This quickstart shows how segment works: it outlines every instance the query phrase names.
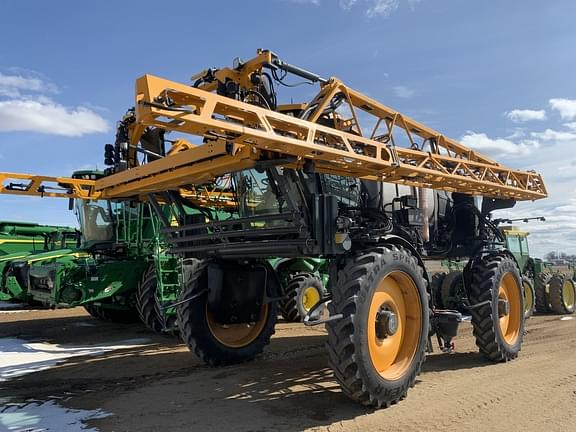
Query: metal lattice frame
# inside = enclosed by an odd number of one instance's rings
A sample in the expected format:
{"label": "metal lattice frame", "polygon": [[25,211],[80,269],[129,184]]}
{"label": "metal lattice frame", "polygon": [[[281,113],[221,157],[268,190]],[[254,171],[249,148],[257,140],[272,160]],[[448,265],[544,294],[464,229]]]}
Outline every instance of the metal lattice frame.
{"label": "metal lattice frame", "polygon": [[[104,178],[96,182],[96,190],[102,191],[104,197],[117,198],[129,196],[144,191],[148,193],[177,188],[185,184],[201,184],[209,182],[221,175],[251,167],[260,159],[278,158],[288,160],[282,165],[300,169],[306,161],[312,161],[317,171],[326,173],[497,198],[509,198],[517,200],[533,200],[546,197],[547,193],[541,176],[537,173],[510,169],[346,87],[339,80],[331,79],[308,106],[315,107],[315,112],[321,112],[335,92],[343,92],[352,109],[356,126],[358,121],[353,110],[357,108],[376,116],[379,120],[370,138],[363,137],[351,127],[347,132],[313,122],[317,117],[313,111],[309,121],[296,118],[157,77],[146,75],[137,81],[137,125],[134,130],[133,141],[137,142],[145,127],[153,126],[198,136],[207,143],[134,169]],[[394,133],[397,129],[405,132],[412,145],[408,148],[396,146]],[[378,129],[385,124],[385,133],[377,137]],[[423,139],[421,144],[416,144],[416,138]],[[429,145],[430,151],[423,150],[424,145]],[[167,105],[160,101],[171,101]]]}

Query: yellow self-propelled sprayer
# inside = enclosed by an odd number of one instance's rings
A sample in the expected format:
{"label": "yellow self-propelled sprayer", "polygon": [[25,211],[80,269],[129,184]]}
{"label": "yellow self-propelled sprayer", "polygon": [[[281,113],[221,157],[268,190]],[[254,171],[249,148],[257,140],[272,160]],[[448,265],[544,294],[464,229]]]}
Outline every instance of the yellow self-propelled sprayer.
{"label": "yellow self-propelled sprayer", "polygon": [[[157,211],[172,252],[183,259],[184,288],[177,306],[179,329],[186,344],[207,363],[214,365],[246,361],[262,351],[274,332],[278,301],[284,295],[266,259],[270,257],[322,257],[330,261],[329,295],[320,299],[304,319],[307,325],[327,324],[329,361],[345,394],[367,406],[387,406],[404,398],[420,370],[431,335],[436,334],[443,350],[449,351],[462,313],[440,308],[435,302],[423,261],[432,258],[465,258],[463,303],[470,314],[479,351],[493,362],[515,359],[520,349],[524,326],[522,282],[514,256],[504,247],[504,238],[491,219],[492,210],[512,207],[516,201],[546,198],[547,192],[540,174],[511,169],[350,88],[335,78],[325,79],[280,60],[272,51],[259,50],[254,60],[236,62],[232,68],[208,69],[193,76],[191,86],[148,75],[137,79],[135,105],[119,123],[115,143],[106,146],[107,176],[92,182],[11,174],[4,176],[0,192],[33,195],[60,195],[113,200],[147,200],[157,210],[161,201],[175,210],[171,219]],[[230,184],[229,192],[238,209],[235,216],[225,220],[211,220],[201,214],[191,217],[177,210],[184,194],[203,191],[224,179]],[[320,85],[310,103],[279,105],[277,88],[291,89],[287,75]],[[166,139],[167,131],[194,137],[190,141]],[[326,303],[329,312],[320,313]],[[208,199],[200,205],[212,206]]]}

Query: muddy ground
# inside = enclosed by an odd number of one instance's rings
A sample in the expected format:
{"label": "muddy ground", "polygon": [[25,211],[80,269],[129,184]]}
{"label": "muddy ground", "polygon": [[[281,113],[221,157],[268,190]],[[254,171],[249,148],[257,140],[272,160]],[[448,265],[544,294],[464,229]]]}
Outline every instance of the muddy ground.
{"label": "muddy ground", "polygon": [[415,388],[410,391],[407,399],[389,409],[374,411],[358,406],[342,395],[327,364],[324,329],[306,329],[302,325],[280,323],[271,344],[261,358],[249,364],[214,369],[204,366],[176,339],[153,335],[140,326],[98,323],[80,309],[62,311],[34,311],[0,314],[0,338],[15,337],[27,340],[40,340],[62,345],[107,343],[129,339],[146,340],[144,346],[116,350],[96,356],[82,356],[71,358],[49,369],[0,382],[0,398],[9,398],[13,401],[53,400],[69,409],[104,410],[109,416],[87,422],[88,426],[100,431],[235,431],[430,431],[475,430],[506,431],[576,431],[576,320],[552,316],[536,316],[529,320],[524,345],[519,359],[506,364],[488,364],[476,351],[469,323],[462,324],[454,355],[436,353],[429,356]]}

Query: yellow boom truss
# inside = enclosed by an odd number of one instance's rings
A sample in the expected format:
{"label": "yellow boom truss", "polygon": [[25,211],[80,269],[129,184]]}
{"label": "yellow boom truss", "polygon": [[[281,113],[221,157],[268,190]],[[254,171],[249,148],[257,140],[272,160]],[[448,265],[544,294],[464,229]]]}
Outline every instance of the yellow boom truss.
{"label": "yellow boom truss", "polygon": [[[321,113],[332,96],[338,92],[343,92],[350,103],[354,117],[347,123],[358,126],[347,131],[313,123],[317,117],[313,112],[309,120],[304,120],[150,75],[146,75],[137,81],[136,117],[138,122],[132,135],[133,142],[137,142],[145,127],[153,126],[194,135],[206,140],[205,144],[124,172],[97,181],[95,188],[109,198],[120,198],[142,193],[151,193],[179,187],[184,184],[203,184],[224,174],[255,166],[257,160],[274,158],[287,160],[282,165],[301,168],[306,161],[312,161],[319,172],[484,196],[520,200],[533,200],[546,197],[547,193],[542,177],[537,173],[510,169],[377,102],[349,89],[336,79],[331,79],[308,106],[316,107],[315,112]],[[353,108],[364,110],[377,117],[378,121],[370,137],[362,137]],[[409,149],[396,145],[396,130],[403,131],[411,144]],[[170,105],[161,105],[160,100],[170,100]],[[416,138],[423,140],[417,145]]]}
{"label": "yellow boom truss", "polygon": [[[536,172],[516,170],[503,166],[487,157],[346,86],[336,78],[314,80],[321,83],[320,91],[310,103],[303,105],[301,116],[297,117],[216,94],[217,82],[233,81],[243,88],[250,88],[254,74],[262,74],[263,69],[283,66],[271,51],[258,51],[257,57],[233,69],[225,68],[212,73],[211,80],[203,81],[206,71],[193,77],[200,78],[198,86],[193,87],[149,75],[142,76],[136,83],[136,120],[130,127],[130,145],[135,149],[147,127],[155,127],[196,136],[199,145],[178,145],[178,151],[169,152],[167,156],[139,166],[131,149],[130,168],[95,181],[13,174],[0,174],[0,193],[104,199],[145,199],[146,195],[174,189],[195,198],[200,204],[213,205],[224,203],[233,204],[233,197],[206,186],[222,176],[237,171],[254,167],[263,161],[281,166],[312,169],[318,172],[489,197],[519,200],[533,200],[547,197],[547,192],[542,177]],[[348,107],[348,117],[337,114],[333,104],[336,99]],[[372,120],[371,134],[366,134],[360,124],[364,117]],[[24,183],[17,187],[6,187],[13,178]],[[51,187],[50,183],[55,184],[63,190]]]}

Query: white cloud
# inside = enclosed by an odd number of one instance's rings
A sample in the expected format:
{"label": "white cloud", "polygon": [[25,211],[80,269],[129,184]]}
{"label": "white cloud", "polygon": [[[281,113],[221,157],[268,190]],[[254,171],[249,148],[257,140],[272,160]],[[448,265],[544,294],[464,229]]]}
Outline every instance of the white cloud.
{"label": "white cloud", "polygon": [[469,130],[465,135],[461,137],[460,142],[464,145],[479,151],[492,155],[496,157],[525,156],[531,153],[535,149],[539,147],[539,143],[537,141],[529,140],[525,140],[519,143],[516,143],[508,139],[502,138],[490,138],[484,133],[476,133]]}
{"label": "white cloud", "polygon": [[562,141],[576,141],[576,132],[566,131],[560,131],[549,129],[547,129],[543,132],[531,132],[531,136],[535,138],[539,139],[543,141],[553,141],[557,142]]}
{"label": "white cloud", "polygon": [[96,113],[86,108],[80,107],[70,109],[51,101],[41,100],[9,100],[0,102],[0,132],[26,131],[67,136],[81,136],[86,134],[104,132],[108,131],[108,126],[106,121]]}
{"label": "white cloud", "polygon": [[316,6],[320,4],[320,0],[287,0],[290,2],[300,4],[311,4],[316,5]]}
{"label": "white cloud", "polygon": [[366,13],[368,17],[373,17],[378,16],[387,17],[399,7],[399,0],[372,0],[371,6],[367,9]]}
{"label": "white cloud", "polygon": [[554,98],[549,100],[549,103],[552,109],[558,111],[562,119],[567,120],[576,120],[576,100],[567,99],[563,98]]}
{"label": "white cloud", "polygon": [[81,136],[87,134],[105,132],[109,130],[106,120],[90,108],[81,106],[71,108],[54,101],[46,95],[58,92],[56,86],[38,77],[18,74],[9,75],[0,73],[0,132],[7,132],[24,131],[67,136]]}
{"label": "white cloud", "polygon": [[567,123],[564,123],[563,126],[567,127],[567,128],[572,130],[576,130],[576,122],[571,122]]}
{"label": "white cloud", "polygon": [[[352,7],[362,3],[366,9],[365,12],[369,18],[380,17],[388,17],[400,7],[401,0],[339,0],[339,7],[344,10],[350,10]],[[411,10],[414,11],[417,4],[421,2],[421,0],[406,0]],[[293,0],[291,1],[306,2],[306,0]]]}
{"label": "white cloud", "polygon": [[403,85],[393,86],[393,90],[396,96],[402,98],[409,98],[413,96],[414,96],[415,92],[414,90],[406,86]]}
{"label": "white cloud", "polygon": [[514,122],[518,123],[536,120],[546,120],[546,112],[543,110],[518,109],[517,109],[513,110],[505,113],[506,117],[507,117]]}

